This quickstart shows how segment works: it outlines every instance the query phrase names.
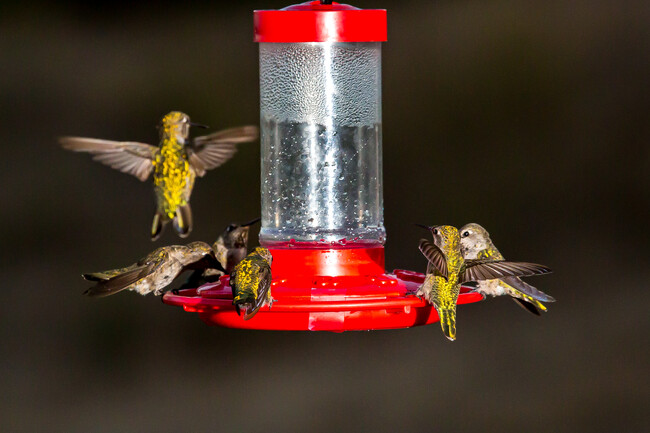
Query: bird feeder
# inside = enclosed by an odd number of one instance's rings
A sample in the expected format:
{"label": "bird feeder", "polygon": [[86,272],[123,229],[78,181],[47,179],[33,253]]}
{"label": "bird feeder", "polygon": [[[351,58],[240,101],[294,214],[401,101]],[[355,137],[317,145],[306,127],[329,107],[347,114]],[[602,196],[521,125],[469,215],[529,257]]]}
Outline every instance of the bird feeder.
{"label": "bird feeder", "polygon": [[[261,187],[262,227],[259,236],[261,245],[267,247],[273,255],[271,293],[276,302],[260,310],[252,319],[245,321],[235,313],[228,276],[222,277],[218,282],[164,296],[163,302],[195,312],[208,324],[236,328],[278,330],[318,330],[335,331],[401,328],[429,324],[439,320],[436,310],[427,302],[407,293],[422,285],[424,274],[404,270],[385,272],[384,257],[385,230],[383,222],[381,88],[381,44],[387,38],[386,11],[355,8],[344,4],[313,1],[275,10],[254,11],[255,41],[260,43]],[[482,295],[461,289],[458,305],[483,300]]]}

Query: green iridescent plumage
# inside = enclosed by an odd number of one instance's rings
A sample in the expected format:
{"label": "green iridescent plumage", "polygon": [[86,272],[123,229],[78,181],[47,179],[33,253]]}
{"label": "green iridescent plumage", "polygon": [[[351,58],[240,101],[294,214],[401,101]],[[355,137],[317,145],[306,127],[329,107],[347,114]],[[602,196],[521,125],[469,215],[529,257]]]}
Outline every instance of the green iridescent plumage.
{"label": "green iridescent plumage", "polygon": [[137,142],[124,142],[78,137],[62,137],[59,141],[65,149],[94,154],[93,159],[121,171],[132,175],[143,181],[147,180],[152,173],[157,206],[151,229],[152,240],[158,239],[168,221],[173,221],[176,232],[182,237],[187,237],[192,229],[192,215],[189,202],[196,176],[203,177],[207,170],[214,169],[227,161],[235,154],[237,144],[255,140],[258,136],[258,128],[254,126],[241,127],[224,130],[189,140],[190,126],[195,125],[185,113],[173,111],[163,117],[159,125],[160,137],[159,147]]}
{"label": "green iridescent plumage", "polygon": [[268,249],[261,247],[257,247],[244,259],[240,263],[236,265],[233,271],[230,275],[230,283],[233,294],[233,304],[240,315],[240,310],[244,309],[244,320],[249,320],[257,313],[262,306],[271,305],[273,301],[271,293],[271,283],[272,277],[271,272],[272,256]]}
{"label": "green iridescent plumage", "polygon": [[456,337],[456,305],[462,283],[514,276],[523,276],[547,273],[552,271],[543,265],[521,262],[509,262],[501,260],[465,260],[461,254],[459,233],[457,228],[443,225],[429,228],[433,236],[433,243],[424,239],[420,240],[419,249],[428,260],[427,273],[424,282],[417,292],[417,296],[424,296],[436,309],[439,315],[442,329],[447,338],[453,341]]}
{"label": "green iridescent plumage", "polygon": [[96,273],[82,274],[86,280],[98,283],[84,293],[90,296],[95,297],[102,297],[114,294],[124,290],[131,290],[143,295],[150,293],[161,294],[167,286],[172,283],[174,279],[184,271],[190,269],[205,269],[210,268],[223,269],[215,257],[211,246],[203,242],[193,242],[185,246],[174,245],[158,248],[130,266]]}
{"label": "green iridescent plumage", "polygon": [[[474,290],[485,295],[497,296],[508,295],[526,310],[539,316],[541,311],[548,311],[542,302],[555,302],[554,298],[526,283],[518,277],[504,277],[504,278],[476,282]],[[505,260],[503,256],[492,242],[488,232],[481,225],[471,222],[460,229],[461,245],[461,253],[466,260],[477,259],[497,262]]]}
{"label": "green iridescent plumage", "polygon": [[229,224],[226,228],[212,245],[216,257],[226,271],[224,272],[218,271],[214,269],[208,269],[204,271],[197,270],[191,274],[187,281],[181,288],[196,288],[206,283],[217,281],[221,275],[230,274],[234,269],[237,264],[247,256],[247,246],[249,237],[250,227],[261,219],[257,218],[253,220],[242,224],[235,223]]}

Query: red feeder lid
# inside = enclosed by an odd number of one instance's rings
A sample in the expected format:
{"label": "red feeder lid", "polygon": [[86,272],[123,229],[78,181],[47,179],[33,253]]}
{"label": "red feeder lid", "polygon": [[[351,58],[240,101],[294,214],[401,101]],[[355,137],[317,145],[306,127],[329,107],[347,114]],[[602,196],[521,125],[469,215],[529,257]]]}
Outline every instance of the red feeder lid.
{"label": "red feeder lid", "polygon": [[338,3],[324,4],[319,1],[311,1],[276,10],[254,10],[255,42],[283,42],[287,43],[304,42],[382,42],[387,40],[387,26],[386,9],[361,9],[345,4]]}

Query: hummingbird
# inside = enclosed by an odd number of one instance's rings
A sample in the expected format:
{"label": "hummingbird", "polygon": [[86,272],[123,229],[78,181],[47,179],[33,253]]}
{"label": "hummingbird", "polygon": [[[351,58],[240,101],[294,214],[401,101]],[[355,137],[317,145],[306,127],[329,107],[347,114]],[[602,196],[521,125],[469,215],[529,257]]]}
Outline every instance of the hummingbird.
{"label": "hummingbird", "polygon": [[216,257],[226,271],[224,272],[212,268],[204,270],[197,270],[192,273],[181,289],[186,288],[196,288],[208,282],[215,282],[222,274],[230,274],[238,263],[246,257],[248,240],[250,227],[262,218],[257,218],[253,220],[242,224],[233,223],[228,225],[212,246]]}
{"label": "hummingbird", "polygon": [[230,283],[233,294],[233,304],[239,316],[240,310],[244,310],[244,320],[249,320],[257,313],[262,306],[271,305],[273,301],[271,293],[271,283],[272,277],[271,272],[272,256],[269,250],[263,247],[257,247],[238,264],[235,266],[233,271],[230,275]]}
{"label": "hummingbird", "polygon": [[[540,315],[540,311],[548,311],[542,302],[555,302],[555,299],[523,281],[518,277],[510,276],[497,279],[480,281],[475,283],[475,291],[485,295],[497,296],[508,295],[522,307],[533,314]],[[461,252],[464,259],[468,260],[476,259],[500,261],[505,260],[491,240],[488,231],[480,225],[475,223],[470,223],[460,228],[460,236]]]}
{"label": "hummingbird", "polygon": [[227,273],[231,273],[236,265],[244,259],[247,255],[247,247],[250,227],[254,224],[260,221],[261,218],[257,218],[248,222],[241,224],[233,223],[227,226],[223,233],[218,237],[213,246],[217,259],[221,262]]}
{"label": "hummingbird", "polygon": [[433,227],[421,226],[430,230],[433,236],[433,243],[424,239],[420,239],[419,248],[428,261],[426,279],[415,294],[420,297],[424,296],[429,303],[433,304],[438,313],[443,332],[448,339],[452,341],[456,339],[456,306],[461,284],[470,281],[478,281],[504,277],[512,275],[522,276],[547,273],[552,271],[544,266],[530,263],[518,262],[471,260],[465,260],[461,253],[459,232],[457,228],[449,225],[442,225]]}
{"label": "hummingbird", "polygon": [[189,202],[196,176],[203,177],[208,170],[218,167],[230,159],[238,151],[235,145],[256,140],[259,134],[257,126],[246,126],[227,129],[210,134],[189,139],[190,126],[208,127],[191,122],[187,114],[177,111],[172,111],[163,117],[159,124],[160,142],[158,146],[136,142],[123,142],[81,137],[61,137],[59,141],[63,148],[77,152],[87,152],[94,155],[93,159],[120,171],[135,176],[141,181],[146,181],[152,172],[157,205],[151,229],[151,237],[154,241],[161,235],[166,224],[173,219],[173,226],[180,237],[186,238],[192,230],[192,215]]}
{"label": "hummingbird", "polygon": [[156,249],[132,265],[122,268],[93,273],[83,274],[83,279],[98,283],[83,293],[94,298],[108,296],[126,289],[145,295],[152,292],[156,295],[160,295],[173,280],[184,271],[188,269],[202,269],[213,267],[223,271],[223,267],[217,260],[211,246],[204,242],[193,242],[185,246],[179,245],[166,246]]}

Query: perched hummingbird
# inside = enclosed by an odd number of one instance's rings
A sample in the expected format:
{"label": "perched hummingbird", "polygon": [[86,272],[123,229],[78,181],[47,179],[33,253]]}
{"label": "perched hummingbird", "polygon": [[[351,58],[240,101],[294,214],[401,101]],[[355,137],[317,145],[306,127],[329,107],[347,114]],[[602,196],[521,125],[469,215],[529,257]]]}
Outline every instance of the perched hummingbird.
{"label": "perched hummingbird", "polygon": [[158,248],[134,264],[127,267],[82,275],[86,280],[97,282],[95,286],[83,293],[92,297],[104,297],[127,289],[135,291],[141,295],[145,295],[152,292],[156,295],[160,295],[167,286],[186,269],[203,269],[211,267],[222,270],[221,264],[217,261],[211,246],[204,242],[193,242],[185,246],[175,245]]}
{"label": "perched hummingbird", "polygon": [[254,224],[260,221],[261,218],[257,218],[248,222],[241,224],[234,223],[229,225],[217,239],[213,245],[214,250],[217,258],[224,267],[227,273],[231,273],[236,265],[244,259],[247,255],[247,247],[250,227]]}
{"label": "perched hummingbird", "polygon": [[159,125],[160,139],[159,147],[137,142],[122,142],[80,137],[63,137],[58,140],[65,149],[95,154],[93,159],[123,172],[133,175],[142,181],[146,180],[152,172],[157,205],[151,231],[151,240],[156,240],[162,232],[165,225],[171,220],[180,237],[187,237],[192,229],[192,216],[189,202],[196,176],[203,177],[207,170],[214,169],[227,161],[235,154],[237,144],[257,140],[259,129],[255,126],[246,126],[223,130],[208,135],[196,137],[192,140],[188,139],[190,126],[208,127],[190,122],[189,115],[177,111],[173,111],[163,117]]}
{"label": "perched hummingbird", "polygon": [[240,309],[244,309],[244,320],[249,320],[257,313],[262,306],[271,305],[273,301],[271,293],[271,283],[272,277],[271,273],[272,255],[268,249],[261,247],[257,247],[245,258],[236,266],[230,276],[230,283],[233,293],[233,304],[240,315]]}
{"label": "perched hummingbird", "polygon": [[478,281],[514,275],[521,276],[548,273],[550,269],[541,265],[519,262],[470,260],[466,261],[461,254],[459,233],[456,227],[445,225],[431,227],[424,227],[430,230],[433,236],[433,244],[425,239],[420,240],[419,248],[428,261],[427,274],[424,282],[417,292],[417,296],[424,296],[436,309],[440,317],[441,326],[444,334],[452,341],[456,339],[456,306],[461,284],[470,281]]}
{"label": "perched hummingbird", "polygon": [[[498,279],[479,281],[475,283],[476,287],[475,291],[485,295],[497,296],[508,295],[521,306],[533,314],[540,315],[540,310],[546,312],[547,308],[540,302],[555,302],[555,299],[523,281],[518,277],[511,276]],[[461,252],[464,259],[469,260],[475,259],[499,261],[506,260],[491,241],[489,234],[483,227],[475,223],[470,223],[460,228],[460,236]]]}
{"label": "perched hummingbird", "polygon": [[222,274],[230,274],[238,263],[246,257],[247,253],[247,247],[250,227],[261,219],[257,218],[244,224],[231,223],[226,228],[213,244],[213,248],[217,259],[225,269],[225,273],[212,268],[204,270],[197,270],[192,273],[181,289],[186,288],[196,288],[208,282],[215,282]]}

